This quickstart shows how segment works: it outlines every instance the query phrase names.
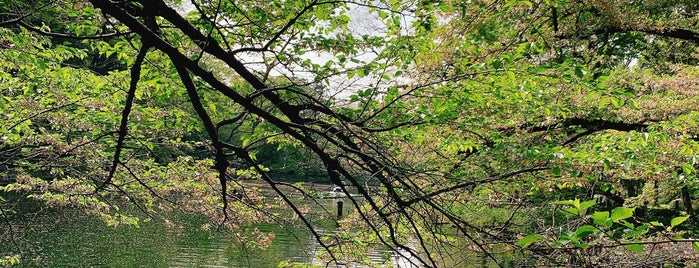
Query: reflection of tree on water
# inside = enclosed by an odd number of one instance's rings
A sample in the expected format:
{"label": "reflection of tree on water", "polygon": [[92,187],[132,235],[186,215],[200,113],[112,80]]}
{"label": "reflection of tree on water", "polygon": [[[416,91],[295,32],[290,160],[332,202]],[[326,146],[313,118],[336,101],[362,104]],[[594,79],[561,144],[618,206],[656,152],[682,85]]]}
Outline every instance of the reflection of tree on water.
{"label": "reflection of tree on water", "polygon": [[[388,265],[390,267],[399,267],[403,268],[416,267],[407,259],[403,256],[411,256],[406,252],[402,252],[399,254],[388,248],[380,248],[378,249],[373,249],[366,253],[366,258],[374,264]],[[327,263],[321,260],[327,255],[324,251],[324,247],[314,239],[311,239],[309,245],[313,251],[313,255],[306,264],[325,266]],[[359,263],[348,263],[348,267],[372,267],[369,265],[363,265]],[[333,231],[322,229],[318,231],[325,235]]]}
{"label": "reflection of tree on water", "polygon": [[[95,217],[84,215],[79,211],[71,208],[45,209],[39,210],[35,200],[16,207],[18,213],[11,219],[13,225],[19,229],[32,231],[16,234],[18,243],[25,255],[25,265],[32,266],[32,260],[36,260],[36,264],[45,267],[88,266],[137,267],[181,267],[204,266],[247,267],[275,267],[282,261],[303,264],[321,264],[318,258],[322,256],[324,248],[302,227],[291,225],[261,225],[247,228],[275,234],[271,245],[265,249],[233,243],[240,238],[225,231],[204,231],[199,228],[206,222],[203,218],[182,214],[174,214],[168,215],[170,226],[155,221],[144,223],[138,228],[121,227],[116,229],[107,227]],[[370,251],[368,256],[375,261],[385,262],[384,257],[392,255],[389,249],[378,249]],[[7,252],[14,246],[9,240],[9,234],[4,228],[0,240],[0,251]],[[320,232],[324,235],[332,230],[319,228]],[[394,260],[388,259],[389,263],[398,263]]]}

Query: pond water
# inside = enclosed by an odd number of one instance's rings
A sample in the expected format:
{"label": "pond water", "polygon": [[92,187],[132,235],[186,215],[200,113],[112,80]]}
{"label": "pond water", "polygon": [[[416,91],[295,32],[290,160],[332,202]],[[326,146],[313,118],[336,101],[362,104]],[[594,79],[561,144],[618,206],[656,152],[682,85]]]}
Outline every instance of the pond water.
{"label": "pond water", "polygon": [[[75,208],[44,208],[39,202],[25,201],[15,208],[16,213],[11,219],[12,225],[0,224],[0,254],[22,252],[22,263],[19,267],[217,267],[276,267],[283,261],[300,264],[318,264],[317,256],[323,249],[311,234],[303,228],[286,228],[272,224],[255,226],[262,232],[275,232],[275,237],[271,246],[263,251],[258,248],[246,248],[235,242],[239,239],[227,232],[213,230],[205,231],[200,228],[205,219],[191,215],[182,214],[168,215],[169,219],[182,225],[168,226],[161,221],[142,222],[139,228],[125,226],[116,228],[108,227],[96,217],[83,214]],[[386,250],[374,250],[368,254],[370,259],[390,266],[409,267],[406,261],[401,261],[396,253]]]}
{"label": "pond water", "polygon": [[[17,267],[278,267],[281,261],[299,264],[326,266],[318,261],[318,257],[324,249],[304,227],[291,227],[285,228],[279,225],[270,224],[254,226],[263,232],[275,232],[275,237],[271,246],[263,250],[241,246],[237,238],[228,232],[212,230],[207,231],[200,229],[205,219],[193,215],[178,213],[167,215],[176,226],[169,225],[160,220],[141,223],[139,228],[126,226],[114,228],[108,227],[96,217],[87,215],[73,208],[45,208],[43,204],[33,201],[24,201],[14,208],[17,213],[10,217],[11,225],[0,223],[0,255],[22,252],[22,264]],[[378,249],[367,253],[368,258],[387,267],[412,267],[409,262],[394,251]],[[470,262],[457,262],[453,267],[497,267],[494,263],[484,256],[464,252],[457,254],[461,257],[469,255]],[[333,207],[336,200],[328,199],[322,201],[326,207]],[[345,206],[345,215],[351,212],[351,207]],[[318,232],[328,232],[333,230],[319,228]],[[362,267],[357,265],[350,267]]]}

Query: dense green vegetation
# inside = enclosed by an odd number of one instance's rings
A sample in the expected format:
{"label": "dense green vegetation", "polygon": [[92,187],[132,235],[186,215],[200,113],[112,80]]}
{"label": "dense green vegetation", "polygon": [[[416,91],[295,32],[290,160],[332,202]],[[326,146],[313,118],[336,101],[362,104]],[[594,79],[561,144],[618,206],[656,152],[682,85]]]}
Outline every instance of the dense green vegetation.
{"label": "dense green vegetation", "polygon": [[[361,255],[365,248],[386,246],[411,256],[415,265],[434,267],[454,265],[451,252],[472,251],[485,253],[514,252],[530,257],[533,264],[598,266],[610,265],[696,264],[699,247],[696,202],[699,194],[699,4],[693,0],[595,1],[552,0],[414,1],[181,1],[147,0],[105,1],[101,0],[0,2],[0,176],[4,229],[12,228],[13,204],[29,197],[49,206],[73,206],[102,219],[109,226],[140,224],[173,209],[202,215],[237,235],[268,240],[269,233],[250,233],[248,226],[267,223],[304,225],[327,251],[324,261],[341,263],[369,261]],[[316,233],[313,227],[335,220],[332,208],[311,212],[298,198],[312,198],[325,190],[303,181],[339,184],[356,212],[340,220],[337,233]],[[15,251],[1,253],[0,265],[26,261]],[[137,215],[120,208],[126,204],[142,211]],[[290,215],[278,212],[282,208],[295,212]]]}

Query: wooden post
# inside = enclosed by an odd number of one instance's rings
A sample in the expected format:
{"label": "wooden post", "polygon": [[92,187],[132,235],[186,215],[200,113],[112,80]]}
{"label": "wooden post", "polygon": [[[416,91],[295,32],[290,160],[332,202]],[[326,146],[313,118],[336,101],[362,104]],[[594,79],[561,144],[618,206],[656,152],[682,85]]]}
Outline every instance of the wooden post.
{"label": "wooden post", "polygon": [[337,202],[337,218],[340,219],[343,215],[343,202],[344,201],[340,200],[338,201]]}

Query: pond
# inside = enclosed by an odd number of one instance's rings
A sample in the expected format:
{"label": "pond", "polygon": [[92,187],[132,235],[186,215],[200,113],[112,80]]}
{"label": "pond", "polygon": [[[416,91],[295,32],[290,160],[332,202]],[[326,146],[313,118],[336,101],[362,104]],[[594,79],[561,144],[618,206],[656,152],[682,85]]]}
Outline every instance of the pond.
{"label": "pond", "polygon": [[[285,227],[273,224],[258,225],[254,227],[263,232],[274,232],[275,236],[272,244],[264,250],[242,246],[237,237],[227,232],[201,229],[202,224],[206,222],[202,217],[181,213],[172,213],[165,216],[175,225],[166,224],[163,220],[155,220],[141,223],[139,228],[126,226],[114,228],[108,227],[96,217],[87,215],[74,208],[46,208],[40,202],[25,200],[14,208],[17,213],[11,217],[11,226],[5,223],[0,224],[0,254],[21,250],[23,258],[20,267],[221,267],[277,267],[282,262],[309,265],[325,265],[317,260],[324,249],[304,227],[293,226]],[[385,249],[377,249],[367,253],[368,258],[387,267],[411,267],[408,261],[395,252]],[[473,267],[496,266],[486,256],[461,252],[460,257],[468,255],[469,262],[459,262],[454,266],[463,267]],[[338,199],[322,199],[323,206],[332,207]],[[350,214],[351,208],[345,200],[344,215]],[[332,231],[332,227],[318,228],[320,233]]]}
{"label": "pond", "polygon": [[[25,201],[13,209],[17,212],[11,219],[12,225],[2,224],[0,231],[0,253],[16,253],[21,250],[23,257],[21,267],[218,267],[277,267],[282,261],[300,264],[318,264],[317,256],[323,251],[322,247],[308,231],[300,227],[285,228],[279,225],[269,224],[254,226],[263,232],[275,232],[275,237],[271,246],[264,250],[257,248],[246,248],[237,243],[237,238],[228,232],[211,230],[206,231],[199,228],[205,221],[202,217],[179,213],[168,215],[169,219],[180,224],[172,226],[160,221],[142,222],[138,228],[125,226],[116,228],[108,227],[96,217],[87,215],[73,208],[44,208],[40,202]],[[370,259],[392,266],[408,267],[395,253],[388,250],[375,250],[368,253]],[[347,214],[350,208],[345,208]]]}

